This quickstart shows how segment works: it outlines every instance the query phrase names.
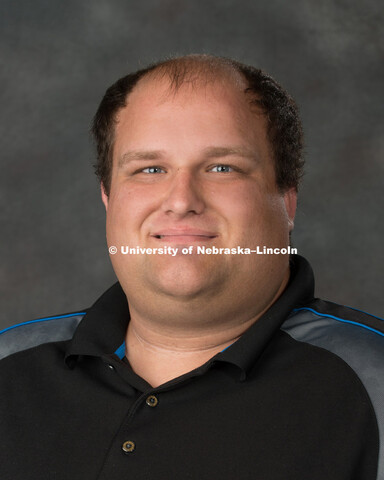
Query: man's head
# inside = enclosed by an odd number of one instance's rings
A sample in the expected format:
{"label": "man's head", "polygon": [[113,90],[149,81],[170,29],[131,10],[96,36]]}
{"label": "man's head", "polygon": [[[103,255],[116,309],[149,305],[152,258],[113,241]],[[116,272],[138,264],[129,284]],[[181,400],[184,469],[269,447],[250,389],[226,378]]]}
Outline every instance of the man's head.
{"label": "man's head", "polygon": [[96,166],[96,173],[104,187],[106,193],[109,195],[112,169],[116,118],[119,111],[127,105],[129,95],[140,80],[146,77],[169,79],[171,89],[175,92],[184,84],[197,84],[203,82],[212,83],[223,77],[230,79],[235,83],[241,79],[244,83],[244,94],[250,104],[260,107],[267,120],[268,137],[275,164],[276,182],[281,191],[294,187],[298,189],[299,182],[302,175],[303,162],[302,157],[302,128],[296,104],[293,100],[275,80],[263,71],[230,59],[205,55],[189,55],[156,63],[138,71],[124,76],[108,88],[94,118],[92,129],[96,142],[98,159]]}
{"label": "man's head", "polygon": [[[107,244],[118,247],[118,253],[111,258],[116,273],[128,298],[131,310],[148,317],[162,316],[162,322],[176,328],[181,315],[186,318],[186,305],[200,314],[198,321],[216,321],[218,317],[246,321],[269,306],[285,287],[289,276],[288,255],[230,254],[209,255],[197,253],[197,247],[215,248],[287,248],[296,206],[296,193],[301,164],[300,154],[301,132],[294,104],[273,80],[260,72],[230,61],[208,57],[186,57],[120,80],[123,86],[109,88],[95,119],[95,130],[99,136],[99,154],[105,158],[99,169],[102,181],[102,196],[107,212]],[[148,248],[158,251],[167,247],[178,248],[176,256],[168,254],[138,255],[120,253],[120,246]],[[193,246],[193,254],[182,254],[182,248]],[[256,90],[256,84],[263,87],[263,95]],[[109,111],[109,116],[101,115],[102,111]]]}

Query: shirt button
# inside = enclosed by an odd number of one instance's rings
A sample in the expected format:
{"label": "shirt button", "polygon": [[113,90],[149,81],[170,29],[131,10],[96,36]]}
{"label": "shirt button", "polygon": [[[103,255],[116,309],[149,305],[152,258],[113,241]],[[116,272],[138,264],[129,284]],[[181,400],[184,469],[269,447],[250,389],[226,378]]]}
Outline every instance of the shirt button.
{"label": "shirt button", "polygon": [[126,453],[130,453],[134,451],[135,449],[135,443],[132,441],[125,441],[122,446],[122,450]]}
{"label": "shirt button", "polygon": [[158,403],[158,401],[157,397],[153,395],[149,395],[146,399],[146,404],[151,407],[156,407]]}
{"label": "shirt button", "polygon": [[108,368],[113,371],[114,369],[115,371],[115,367],[113,365],[109,364],[107,364]]}

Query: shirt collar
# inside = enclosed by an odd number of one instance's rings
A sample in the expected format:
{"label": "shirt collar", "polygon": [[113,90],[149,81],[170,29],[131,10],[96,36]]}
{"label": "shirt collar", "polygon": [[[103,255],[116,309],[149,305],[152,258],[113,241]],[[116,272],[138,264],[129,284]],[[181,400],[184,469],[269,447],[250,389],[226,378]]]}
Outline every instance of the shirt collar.
{"label": "shirt collar", "polygon": [[118,282],[111,287],[93,304],[91,308],[87,309],[84,317],[77,328],[67,350],[65,359],[70,366],[79,355],[94,356],[101,356],[107,354],[113,354],[124,341],[127,327],[130,318],[129,313],[127,299],[119,283]]}
{"label": "shirt collar", "polygon": [[[291,273],[290,280],[284,292],[262,317],[257,320],[239,340],[213,358],[217,361],[232,363],[241,369],[243,379],[253,365],[273,336],[287,317],[293,308],[305,304],[313,298],[314,288],[313,272],[307,260],[300,256],[295,255],[291,257]],[[124,342],[128,323],[130,318],[127,299],[119,283],[116,283],[99,298],[86,314],[76,330],[67,350],[65,360],[69,366],[73,366],[78,355],[99,356],[114,354]]]}

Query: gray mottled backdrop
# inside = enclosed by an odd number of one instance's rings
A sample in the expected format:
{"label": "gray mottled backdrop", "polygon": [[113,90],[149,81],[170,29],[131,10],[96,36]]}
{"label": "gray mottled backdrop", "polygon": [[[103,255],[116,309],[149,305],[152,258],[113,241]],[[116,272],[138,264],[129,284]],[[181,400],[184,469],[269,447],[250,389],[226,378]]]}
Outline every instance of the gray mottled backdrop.
{"label": "gray mottled backdrop", "polygon": [[298,101],[305,126],[307,165],[293,240],[299,251],[311,261],[317,276],[317,295],[380,315],[384,314],[383,281],[384,253],[383,191],[384,175],[384,76],[383,9],[381,0],[356,1],[314,0],[217,0],[191,1],[169,0],[96,0],[90,1],[0,0],[1,125],[1,238],[1,327],[43,316],[79,310],[90,305],[115,279],[107,253],[104,231],[104,213],[92,167],[94,153],[89,134],[90,121],[106,87],[125,73],[168,55],[201,52],[230,56],[263,68],[280,81]]}

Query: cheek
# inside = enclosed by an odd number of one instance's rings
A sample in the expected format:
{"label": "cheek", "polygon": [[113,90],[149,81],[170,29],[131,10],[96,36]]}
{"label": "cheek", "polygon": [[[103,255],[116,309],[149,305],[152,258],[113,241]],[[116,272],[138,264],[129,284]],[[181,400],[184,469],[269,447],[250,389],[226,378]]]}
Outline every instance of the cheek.
{"label": "cheek", "polygon": [[121,188],[115,190],[111,196],[109,201],[109,205],[107,213],[107,234],[109,238],[118,238],[123,235],[126,238],[135,234],[151,210],[151,201],[149,195],[145,196],[142,192],[137,192],[135,188]]}
{"label": "cheek", "polygon": [[248,223],[250,219],[258,217],[265,208],[265,199],[263,194],[260,189],[253,185],[248,186],[243,184],[239,184],[234,188],[229,187],[223,189],[220,196],[215,196],[216,203],[223,213],[227,214],[231,221]]}
{"label": "cheek", "polygon": [[263,192],[258,188],[243,189],[238,190],[235,195],[228,196],[220,202],[221,206],[221,210],[227,219],[231,231],[238,236],[245,238],[258,239],[266,241],[278,238],[285,234],[287,227],[287,216],[284,201],[280,195]]}

